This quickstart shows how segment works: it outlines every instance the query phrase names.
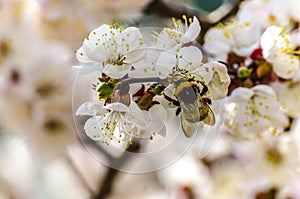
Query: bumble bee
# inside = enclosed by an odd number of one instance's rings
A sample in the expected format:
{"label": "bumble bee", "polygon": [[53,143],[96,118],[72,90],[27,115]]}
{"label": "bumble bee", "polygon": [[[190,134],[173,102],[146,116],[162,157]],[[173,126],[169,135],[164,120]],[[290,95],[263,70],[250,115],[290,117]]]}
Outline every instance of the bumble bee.
{"label": "bumble bee", "polygon": [[186,80],[182,75],[176,80],[172,82],[175,88],[174,95],[176,98],[175,100],[164,93],[165,98],[169,101],[174,105],[178,107],[176,114],[177,116],[181,111],[181,124],[184,134],[189,138],[192,136],[196,129],[198,122],[204,122],[205,124],[213,126],[215,123],[215,117],[213,112],[210,107],[211,101],[209,98],[203,97],[207,92],[208,90],[207,86],[200,82],[203,87],[201,92],[199,86],[195,83],[191,81]]}

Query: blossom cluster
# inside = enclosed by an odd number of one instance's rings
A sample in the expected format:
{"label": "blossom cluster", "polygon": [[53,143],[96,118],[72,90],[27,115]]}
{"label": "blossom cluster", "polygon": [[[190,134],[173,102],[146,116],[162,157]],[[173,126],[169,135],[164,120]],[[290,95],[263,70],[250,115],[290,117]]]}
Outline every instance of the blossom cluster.
{"label": "blossom cluster", "polygon": [[183,20],[172,19],[173,23],[171,28],[164,28],[159,32],[154,29],[150,30],[150,38],[145,36],[145,30],[134,27],[125,27],[105,24],[92,31],[84,41],[82,47],[76,51],[76,56],[81,65],[72,67],[83,74],[98,72],[99,82],[93,86],[98,99],[94,102],[86,102],[79,107],[76,113],[78,115],[88,115],[92,117],[86,121],[84,127],[85,131],[90,138],[101,141],[108,144],[113,140],[129,145],[133,138],[153,138],[155,134],[166,135],[166,129],[163,118],[159,118],[159,111],[164,110],[166,102],[177,107],[177,116],[181,111],[181,124],[184,134],[188,137],[192,136],[200,122],[210,125],[214,125],[215,117],[211,107],[211,100],[223,99],[227,94],[230,79],[225,64],[213,61],[208,61],[206,56],[196,45],[195,41],[199,34],[201,29],[198,19],[183,16]]}
{"label": "blossom cluster", "polygon": [[[206,32],[204,46],[215,59],[225,61],[228,67],[228,72],[231,77],[231,83],[229,87],[229,96],[225,108],[228,115],[226,119],[226,124],[230,132],[248,139],[252,137],[260,137],[266,134],[280,134],[290,125],[287,117],[296,117],[300,113],[297,104],[297,94],[291,89],[286,87],[294,82],[296,83],[297,75],[299,72],[299,33],[297,26],[299,16],[296,14],[294,2],[290,1],[286,4],[284,13],[278,6],[280,1],[269,1],[265,2],[257,0],[243,2],[236,17],[225,24],[219,24]],[[284,96],[283,93],[290,93]]]}

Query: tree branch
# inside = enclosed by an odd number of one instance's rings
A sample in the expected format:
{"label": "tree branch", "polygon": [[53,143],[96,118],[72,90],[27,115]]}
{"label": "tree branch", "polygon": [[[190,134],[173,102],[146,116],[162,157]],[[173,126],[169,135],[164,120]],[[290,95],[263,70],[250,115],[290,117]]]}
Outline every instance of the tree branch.
{"label": "tree branch", "polygon": [[[119,172],[119,171],[113,168],[109,168],[109,169],[106,175],[103,180],[100,184],[98,191],[99,189],[99,191],[97,195],[92,198],[94,199],[103,199],[109,195],[113,189],[114,181]],[[118,165],[118,167],[121,167],[129,158],[128,154],[126,153],[124,153],[120,158],[116,159],[111,159],[111,164]],[[136,152],[140,150],[140,144],[137,142],[133,142],[126,150],[126,151],[131,152]]]}

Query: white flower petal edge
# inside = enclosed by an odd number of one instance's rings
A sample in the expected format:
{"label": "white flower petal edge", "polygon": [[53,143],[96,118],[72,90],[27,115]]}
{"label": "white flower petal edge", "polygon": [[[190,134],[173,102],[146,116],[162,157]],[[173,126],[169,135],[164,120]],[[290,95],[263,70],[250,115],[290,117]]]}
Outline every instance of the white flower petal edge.
{"label": "white flower petal edge", "polygon": [[102,110],[102,109],[101,105],[96,104],[92,102],[86,102],[82,104],[77,110],[75,114],[76,115],[82,116],[83,115],[91,115],[89,116],[95,115],[101,111],[101,114],[105,114],[106,112],[106,110]]}
{"label": "white flower petal edge", "polygon": [[208,81],[208,87],[210,91],[210,96],[212,100],[216,100],[225,98],[227,95],[228,91],[228,87],[230,83],[231,80],[230,77],[227,72],[227,68],[224,64],[217,62],[210,62],[206,64],[209,65],[213,70],[213,74],[211,78],[212,79]]}
{"label": "white flower petal edge", "polygon": [[184,37],[183,39],[187,38],[190,39],[185,42],[187,42],[196,40],[198,36],[201,31],[201,27],[198,19],[194,15],[192,22],[186,32],[185,32]]}

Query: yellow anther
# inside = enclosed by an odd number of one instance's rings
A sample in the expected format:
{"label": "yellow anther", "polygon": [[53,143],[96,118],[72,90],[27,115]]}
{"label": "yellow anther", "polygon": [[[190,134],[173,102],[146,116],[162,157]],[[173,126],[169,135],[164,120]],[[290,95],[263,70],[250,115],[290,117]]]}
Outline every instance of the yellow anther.
{"label": "yellow anther", "polygon": [[245,22],[245,26],[250,26],[252,24],[249,22]]}

